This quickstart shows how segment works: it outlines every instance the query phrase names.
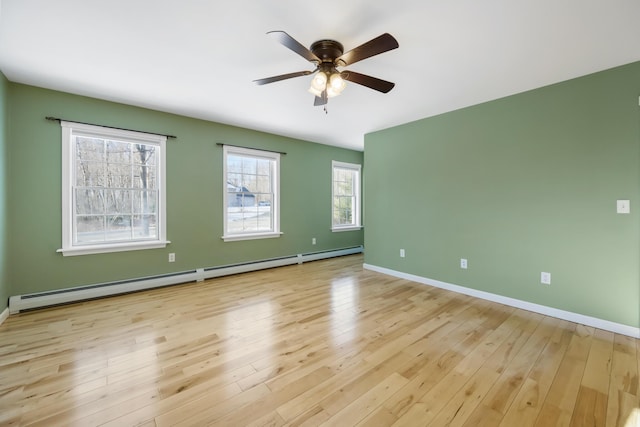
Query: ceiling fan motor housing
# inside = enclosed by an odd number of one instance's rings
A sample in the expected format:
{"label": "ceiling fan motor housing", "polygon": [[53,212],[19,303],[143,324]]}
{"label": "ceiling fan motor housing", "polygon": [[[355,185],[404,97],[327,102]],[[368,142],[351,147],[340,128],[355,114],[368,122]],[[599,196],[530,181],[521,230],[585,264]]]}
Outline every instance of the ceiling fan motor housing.
{"label": "ceiling fan motor housing", "polygon": [[342,44],[336,41],[332,40],[320,40],[313,43],[310,48],[311,52],[321,59],[322,63],[329,63],[334,64],[335,60],[340,57],[344,53],[344,49]]}

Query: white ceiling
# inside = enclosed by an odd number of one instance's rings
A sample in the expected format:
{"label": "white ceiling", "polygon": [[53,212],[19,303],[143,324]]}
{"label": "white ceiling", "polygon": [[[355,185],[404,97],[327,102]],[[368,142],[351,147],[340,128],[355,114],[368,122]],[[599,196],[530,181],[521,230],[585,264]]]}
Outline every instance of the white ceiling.
{"label": "white ceiling", "polygon": [[[0,69],[10,81],[115,101],[327,144],[362,150],[366,133],[617,66],[640,60],[640,0],[337,0],[311,1],[289,0],[0,0]],[[251,80],[297,71],[314,69],[312,65],[265,34],[272,30],[284,30],[305,46],[323,37],[340,41],[347,51],[387,31],[399,41],[399,48],[345,68],[395,82],[397,86],[386,95],[350,82],[341,96],[329,100],[328,113],[313,105],[313,96],[307,92],[311,76],[301,77],[262,86],[255,85]]]}

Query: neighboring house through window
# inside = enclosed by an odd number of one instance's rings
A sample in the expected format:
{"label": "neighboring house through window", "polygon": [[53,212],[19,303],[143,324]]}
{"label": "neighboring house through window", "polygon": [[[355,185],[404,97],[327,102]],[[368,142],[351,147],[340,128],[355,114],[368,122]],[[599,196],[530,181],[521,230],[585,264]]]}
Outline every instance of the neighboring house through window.
{"label": "neighboring house through window", "polygon": [[361,165],[334,161],[332,163],[332,231],[344,231],[357,229],[361,229],[360,216],[360,208],[361,204],[360,195],[360,185]]}
{"label": "neighboring house through window", "polygon": [[224,233],[223,238],[225,241],[280,237],[279,204],[279,170],[280,154],[258,150],[224,146],[223,150],[224,162],[223,168],[224,180]]}
{"label": "neighboring house through window", "polygon": [[62,195],[63,231],[61,252],[66,256],[143,249],[166,247],[165,204],[165,149],[166,137],[162,136],[62,121]]}

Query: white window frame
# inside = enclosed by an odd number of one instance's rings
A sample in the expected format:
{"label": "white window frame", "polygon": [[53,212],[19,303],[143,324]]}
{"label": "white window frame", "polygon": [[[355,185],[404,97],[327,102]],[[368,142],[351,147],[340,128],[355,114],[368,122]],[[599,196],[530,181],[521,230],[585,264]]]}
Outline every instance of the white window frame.
{"label": "white window frame", "polygon": [[[166,136],[110,128],[73,122],[61,121],[62,135],[62,248],[57,250],[65,256],[70,256],[105,253],[149,249],[163,248],[171,242],[166,240],[166,140]],[[158,235],[156,239],[150,240],[133,240],[125,242],[73,245],[73,219],[74,215],[73,196],[73,191],[75,168],[74,135],[81,135],[105,139],[115,139],[125,142],[142,143],[159,147],[157,153],[157,185],[158,191],[157,210],[157,219]]]}
{"label": "white window frame", "polygon": [[[280,153],[232,146],[224,145],[223,150],[223,234],[222,238],[224,242],[246,240],[273,238],[278,238],[283,234],[280,230]],[[230,154],[244,156],[266,159],[274,162],[274,167],[272,179],[273,197],[271,207],[273,218],[273,230],[266,232],[230,233],[228,229],[228,207],[227,168],[227,158]]]}
{"label": "white window frame", "polygon": [[[331,214],[332,232],[338,232],[349,231],[362,229],[361,222],[361,172],[362,166],[359,164],[355,164],[336,161],[332,161],[331,198]],[[355,172],[355,178],[354,187],[355,193],[354,195],[355,199],[353,217],[353,223],[345,225],[334,224],[333,220],[334,202],[335,173],[337,169],[346,169]]]}

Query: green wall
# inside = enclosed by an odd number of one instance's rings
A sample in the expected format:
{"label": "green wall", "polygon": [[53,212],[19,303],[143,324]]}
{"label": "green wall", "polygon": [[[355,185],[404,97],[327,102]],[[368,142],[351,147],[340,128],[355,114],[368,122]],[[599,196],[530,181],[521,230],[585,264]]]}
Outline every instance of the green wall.
{"label": "green wall", "polygon": [[[17,84],[9,83],[9,95],[12,123],[8,147],[9,173],[9,265],[10,294],[15,295],[110,281],[154,275],[338,248],[350,247],[363,244],[363,231],[331,233],[331,160],[362,163],[363,153],[140,108]],[[61,247],[61,132],[58,123],[45,120],[46,115],[90,123],[177,135],[178,139],[168,139],[167,146],[167,236],[172,243],[164,249],[64,257],[55,251]],[[222,149],[217,142],[288,152],[281,160],[281,230],[284,234],[280,238],[223,243],[222,238],[223,206]],[[176,253],[176,263],[167,263],[168,252]],[[310,244],[313,237],[317,238],[317,245]]]}
{"label": "green wall", "polygon": [[7,210],[6,206],[7,190],[7,183],[6,172],[7,168],[6,153],[6,146],[8,139],[8,110],[7,106],[8,90],[8,82],[4,75],[0,72],[0,313],[6,309],[8,305],[8,299],[10,295],[7,265],[7,238],[6,234],[7,230]]}
{"label": "green wall", "polygon": [[[640,235],[639,231],[640,191],[640,62],[365,135],[365,263],[636,327],[640,326]],[[631,215],[616,214],[616,199],[631,199]],[[551,272],[551,286],[540,285],[540,272]],[[459,269],[460,258],[468,258],[468,270]],[[406,258],[399,258],[399,248],[406,249]]]}

